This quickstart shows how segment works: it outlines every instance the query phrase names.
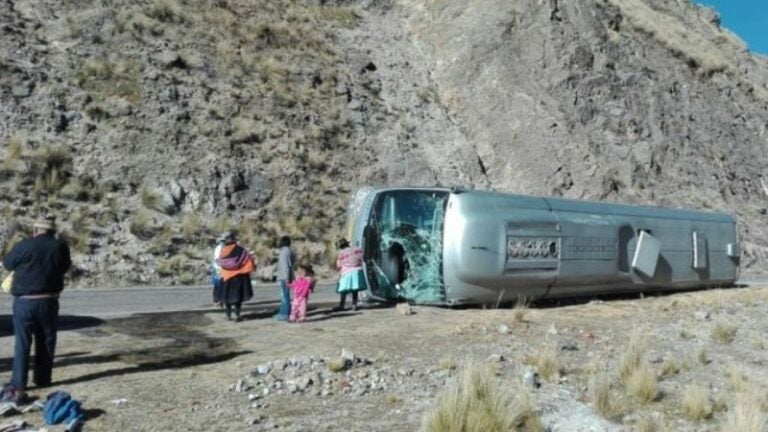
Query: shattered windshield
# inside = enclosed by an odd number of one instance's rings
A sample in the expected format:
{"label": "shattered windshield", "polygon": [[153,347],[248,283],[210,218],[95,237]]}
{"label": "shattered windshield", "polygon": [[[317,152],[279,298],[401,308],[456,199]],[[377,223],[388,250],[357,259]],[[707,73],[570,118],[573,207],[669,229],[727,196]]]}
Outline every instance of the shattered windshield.
{"label": "shattered windshield", "polygon": [[375,258],[376,281],[377,293],[384,297],[405,299],[418,302],[439,302],[444,300],[444,291],[442,277],[442,247],[444,214],[448,193],[436,191],[401,190],[382,193],[377,201],[374,219],[377,240]]}

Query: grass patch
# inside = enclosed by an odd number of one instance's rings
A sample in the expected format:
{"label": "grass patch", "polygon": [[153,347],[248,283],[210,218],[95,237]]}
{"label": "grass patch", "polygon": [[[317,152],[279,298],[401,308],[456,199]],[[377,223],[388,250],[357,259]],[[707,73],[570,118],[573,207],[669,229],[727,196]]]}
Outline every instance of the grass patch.
{"label": "grass patch", "polygon": [[676,360],[672,359],[666,359],[661,366],[659,373],[659,377],[664,378],[679,374],[681,370],[681,366]]}
{"label": "grass patch", "polygon": [[735,338],[738,327],[730,323],[722,322],[718,322],[713,325],[711,331],[711,335],[714,341],[720,344],[730,344]]}
{"label": "grass patch", "polygon": [[653,9],[649,4],[642,0],[610,0],[610,2],[618,6],[632,27],[641,32],[649,35],[654,38],[664,47],[684,60],[691,66],[697,68],[704,74],[708,75],[713,73],[733,70],[733,61],[730,57],[730,53],[743,48],[743,43],[740,48],[734,39],[728,38],[723,38],[716,40],[710,40],[699,33],[690,31],[689,27],[685,22],[669,13]]}
{"label": "grass patch", "polygon": [[750,387],[748,379],[741,369],[732,366],[727,369],[725,373],[726,381],[731,388],[735,392],[743,392],[748,391]]}
{"label": "grass patch", "polygon": [[527,314],[528,314],[530,305],[530,300],[523,296],[517,298],[517,300],[511,312],[512,321],[518,323],[525,322]]}
{"label": "grass patch", "polygon": [[9,172],[15,170],[18,162],[22,160],[24,139],[19,135],[12,135],[7,141],[5,148],[4,156],[2,165],[2,169]]}
{"label": "grass patch", "polygon": [[464,369],[456,383],[439,394],[434,408],[424,416],[422,428],[423,432],[503,432],[516,430],[533,431],[543,431],[543,427],[531,406],[528,394],[520,390],[516,391],[498,382],[488,368],[471,364]]}
{"label": "grass patch", "polygon": [[758,392],[754,388],[749,391],[736,393],[734,403],[732,408],[728,413],[721,429],[722,432],[763,432],[768,430],[768,415],[765,409],[765,402]]}
{"label": "grass patch", "polygon": [[647,365],[641,365],[632,372],[625,382],[625,388],[628,394],[634,397],[642,403],[649,403],[658,400],[661,395],[658,387],[658,383],[656,375]]}
{"label": "grass patch", "polygon": [[620,404],[619,399],[616,394],[612,390],[611,380],[607,374],[603,372],[599,372],[593,379],[590,386],[590,395],[592,407],[599,415],[608,420],[615,421],[623,415],[624,407]]}
{"label": "grass patch", "polygon": [[632,333],[619,362],[619,377],[623,383],[626,383],[629,379],[641,365],[643,359],[647,350],[648,344],[648,337],[638,331]]}
{"label": "grass patch", "polygon": [[162,213],[166,213],[167,209],[164,201],[162,196],[158,193],[152,190],[147,187],[142,187],[139,192],[140,201],[143,207],[147,209],[156,211]]}
{"label": "grass patch", "polygon": [[560,372],[560,366],[557,357],[557,353],[555,349],[545,349],[535,353],[526,359],[526,362],[536,368],[541,378],[547,381],[552,381],[558,377]]}
{"label": "grass patch", "polygon": [[[120,97],[134,104],[141,100],[141,86],[139,81],[141,73],[141,67],[138,62],[131,60],[90,59],[84,61],[81,65],[75,76],[77,84],[97,101],[102,101],[108,97]],[[97,120],[106,118],[110,115],[106,113],[89,112],[89,116]],[[88,108],[97,109],[92,106]]]}
{"label": "grass patch", "polygon": [[154,237],[155,231],[150,225],[151,221],[150,217],[146,210],[141,209],[132,219],[129,226],[129,230],[133,235],[142,240],[148,240]]}
{"label": "grass patch", "polygon": [[177,255],[170,258],[161,260],[157,264],[156,269],[157,273],[161,276],[177,276],[181,275],[184,268],[184,256]]}
{"label": "grass patch", "polygon": [[450,358],[445,358],[440,361],[440,362],[438,366],[440,370],[452,371],[457,369],[457,365],[454,359]]}
{"label": "grass patch", "polygon": [[700,385],[692,384],[685,388],[681,403],[681,407],[683,414],[687,419],[695,421],[701,421],[711,418],[713,413],[713,408],[708,389]]}

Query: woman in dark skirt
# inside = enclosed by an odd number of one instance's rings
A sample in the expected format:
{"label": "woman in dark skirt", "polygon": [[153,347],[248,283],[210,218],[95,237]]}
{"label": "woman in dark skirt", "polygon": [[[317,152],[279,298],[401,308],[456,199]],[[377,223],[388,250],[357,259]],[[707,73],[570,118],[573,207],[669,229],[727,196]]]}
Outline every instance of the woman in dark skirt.
{"label": "woman in dark skirt", "polygon": [[224,303],[227,319],[232,320],[232,313],[234,310],[234,320],[239,323],[242,303],[252,298],[253,294],[250,274],[255,270],[255,261],[250,252],[238,244],[234,233],[228,233],[225,237],[225,242],[216,264],[220,267],[222,283],[220,294],[220,300]]}

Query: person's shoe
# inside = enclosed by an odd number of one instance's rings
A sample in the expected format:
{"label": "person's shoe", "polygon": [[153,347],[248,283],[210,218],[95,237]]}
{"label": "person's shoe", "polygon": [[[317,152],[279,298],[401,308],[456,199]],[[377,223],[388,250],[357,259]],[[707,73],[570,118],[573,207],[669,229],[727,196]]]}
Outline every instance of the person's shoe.
{"label": "person's shoe", "polygon": [[2,394],[0,394],[0,402],[5,402],[12,403],[18,406],[24,404],[27,398],[26,391],[17,388],[11,384],[6,384],[2,389]]}
{"label": "person's shoe", "polygon": [[234,320],[236,322],[241,322],[242,320],[242,318],[240,316],[236,316]]}
{"label": "person's shoe", "polygon": [[357,305],[353,305],[351,308],[351,309],[353,312],[358,310],[358,306]]}
{"label": "person's shoe", "polygon": [[279,321],[287,321],[288,319],[288,317],[287,316],[278,314],[279,315],[275,315],[275,319]]}

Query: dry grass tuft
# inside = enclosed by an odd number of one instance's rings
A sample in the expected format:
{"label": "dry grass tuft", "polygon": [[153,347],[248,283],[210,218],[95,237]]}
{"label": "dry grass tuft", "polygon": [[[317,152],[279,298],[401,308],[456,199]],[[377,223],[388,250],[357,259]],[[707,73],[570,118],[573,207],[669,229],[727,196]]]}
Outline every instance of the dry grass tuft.
{"label": "dry grass tuft", "polygon": [[687,419],[695,421],[700,421],[711,418],[713,411],[713,407],[710,398],[708,389],[700,385],[692,384],[685,388],[681,404],[682,412]]}
{"label": "dry grass tuft", "polygon": [[593,409],[604,418],[611,421],[615,421],[623,415],[624,408],[619,404],[618,399],[612,390],[611,385],[611,381],[606,373],[600,372],[594,377],[590,386],[590,395]]}
{"label": "dry grass tuft", "polygon": [[721,344],[729,344],[735,339],[735,335],[738,329],[737,326],[730,323],[722,322],[716,322],[712,328],[711,333],[712,339]]}
{"label": "dry grass tuft", "polygon": [[727,38],[720,40],[710,40],[698,33],[690,31],[688,25],[683,20],[663,11],[658,11],[642,0],[609,0],[620,8],[630,24],[637,30],[647,34],[654,38],[671,52],[685,60],[689,65],[698,68],[704,75],[720,72],[733,70],[733,61],[730,57],[732,52],[744,46],[737,39]]}
{"label": "dry grass tuft", "polygon": [[743,392],[748,391],[750,387],[749,382],[747,377],[742,370],[734,366],[732,366],[727,369],[725,373],[726,381],[734,392]]}
{"label": "dry grass tuft", "polygon": [[672,359],[666,359],[662,365],[659,374],[659,378],[664,378],[679,374],[681,370],[681,367],[676,360]]}
{"label": "dry grass tuft", "polygon": [[526,316],[529,312],[530,300],[523,296],[517,298],[517,300],[512,310],[511,315],[513,322],[521,323],[526,321]]}
{"label": "dry grass tuft", "polygon": [[661,395],[658,386],[657,378],[654,372],[646,365],[642,365],[635,369],[626,381],[625,386],[627,393],[633,396],[643,403],[649,403],[659,399]]}
{"label": "dry grass tuft", "polygon": [[633,332],[621,358],[619,364],[619,376],[622,382],[626,383],[628,380],[640,366],[647,350],[648,344],[648,337],[643,334],[639,331]]}
{"label": "dry grass tuft", "polygon": [[184,259],[182,255],[177,255],[167,259],[161,260],[157,263],[156,272],[161,276],[177,276],[181,275],[184,268]]}
{"label": "dry grass tuft", "polygon": [[443,358],[439,363],[439,369],[444,370],[451,371],[457,369],[457,365],[454,359],[450,358]]}
{"label": "dry grass tuft", "polygon": [[765,403],[763,399],[755,389],[750,389],[750,391],[736,393],[733,407],[729,412],[721,428],[721,432],[765,432],[768,428],[768,414],[765,409]]}
{"label": "dry grass tuft", "polygon": [[547,381],[552,381],[558,377],[561,370],[557,356],[557,351],[552,348],[546,349],[537,352],[526,359],[527,363],[537,368],[537,370],[541,378]]}
{"label": "dry grass tuft", "polygon": [[427,432],[503,432],[516,430],[539,431],[544,430],[531,406],[527,393],[518,389],[511,389],[498,383],[488,368],[470,364],[463,371],[457,383],[441,392],[438,396],[436,406],[424,416],[422,431]]}
{"label": "dry grass tuft", "polygon": [[638,432],[658,432],[662,430],[661,426],[653,417],[647,416],[643,416],[634,426],[633,431]]}

